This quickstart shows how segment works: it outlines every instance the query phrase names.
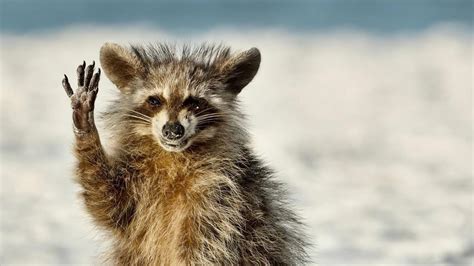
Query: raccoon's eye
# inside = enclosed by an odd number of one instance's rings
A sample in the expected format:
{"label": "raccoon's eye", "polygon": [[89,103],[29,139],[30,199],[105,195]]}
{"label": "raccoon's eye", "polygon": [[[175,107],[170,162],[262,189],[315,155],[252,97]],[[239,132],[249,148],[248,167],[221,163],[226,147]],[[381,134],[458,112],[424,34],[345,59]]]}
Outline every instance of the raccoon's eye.
{"label": "raccoon's eye", "polygon": [[198,111],[202,109],[205,105],[205,100],[200,98],[195,98],[191,97],[187,99],[186,99],[183,105],[187,107],[190,110],[194,111]]}
{"label": "raccoon's eye", "polygon": [[199,102],[193,102],[190,106],[189,108],[195,111],[197,111],[201,109],[201,106]]}
{"label": "raccoon's eye", "polygon": [[156,107],[161,105],[161,101],[157,98],[152,96],[150,96],[147,100],[148,103],[153,106]]}

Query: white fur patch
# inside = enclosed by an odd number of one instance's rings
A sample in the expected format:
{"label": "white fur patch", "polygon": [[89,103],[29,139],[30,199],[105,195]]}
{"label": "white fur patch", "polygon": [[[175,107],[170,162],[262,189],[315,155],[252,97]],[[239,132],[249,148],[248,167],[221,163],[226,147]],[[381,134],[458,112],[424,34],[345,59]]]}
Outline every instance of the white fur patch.
{"label": "white fur patch", "polygon": [[222,98],[221,98],[217,96],[213,96],[209,97],[210,102],[216,105],[220,105],[224,103],[223,102]]}
{"label": "white fur patch", "polygon": [[197,120],[194,116],[194,115],[189,116],[186,114],[188,114],[187,110],[181,110],[178,116],[178,120],[185,129],[185,134],[184,138],[186,138],[193,135],[195,133],[197,124]]}
{"label": "white fur patch", "polygon": [[163,88],[162,94],[165,99],[168,100],[170,99],[171,93],[172,91],[171,86],[167,85]]}
{"label": "white fur patch", "polygon": [[134,103],[139,104],[143,102],[150,96],[150,92],[145,90],[138,90],[133,94],[132,99]]}
{"label": "white fur patch", "polygon": [[152,131],[153,135],[159,139],[160,139],[163,126],[167,123],[169,119],[169,115],[167,110],[163,109],[152,118]]}
{"label": "white fur patch", "polygon": [[190,94],[189,89],[185,89],[183,95],[183,101],[188,98]]}
{"label": "white fur patch", "polygon": [[153,90],[153,94],[154,93],[157,95],[159,95],[163,93],[163,89],[161,87],[155,86]]}
{"label": "white fur patch", "polygon": [[151,134],[149,133],[154,133],[152,132],[150,132],[150,126],[140,125],[139,125],[134,128],[134,132],[138,134],[139,135],[145,136],[149,136]]}

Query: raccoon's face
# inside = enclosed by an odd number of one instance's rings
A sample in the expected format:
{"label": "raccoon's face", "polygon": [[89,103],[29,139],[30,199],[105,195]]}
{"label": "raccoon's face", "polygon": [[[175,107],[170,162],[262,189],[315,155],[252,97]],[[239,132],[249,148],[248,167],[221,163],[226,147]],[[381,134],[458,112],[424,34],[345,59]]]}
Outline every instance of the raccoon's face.
{"label": "raccoon's face", "polygon": [[129,98],[132,106],[135,106],[128,117],[137,120],[134,126],[137,133],[143,135],[151,135],[166,151],[180,152],[195,144],[206,142],[213,138],[220,127],[225,126],[226,120],[231,119],[230,109],[232,107],[226,99],[215,92],[215,87],[211,87],[210,83],[196,77],[192,79],[188,77],[180,77],[182,73],[188,73],[188,71],[181,70],[177,73],[170,73],[164,78],[149,78],[155,81],[141,89],[136,90]]}
{"label": "raccoon's face", "polygon": [[217,132],[227,125],[233,117],[234,104],[236,95],[253,79],[258,69],[260,61],[260,52],[255,48],[239,54],[232,56],[227,49],[202,46],[195,50],[184,52],[179,59],[165,46],[152,47],[147,49],[134,47],[132,52],[115,44],[105,44],[101,50],[101,63],[107,76],[121,91],[126,100],[125,117],[133,127],[136,134],[151,136],[165,151],[176,152],[181,152],[194,145],[211,142]]}

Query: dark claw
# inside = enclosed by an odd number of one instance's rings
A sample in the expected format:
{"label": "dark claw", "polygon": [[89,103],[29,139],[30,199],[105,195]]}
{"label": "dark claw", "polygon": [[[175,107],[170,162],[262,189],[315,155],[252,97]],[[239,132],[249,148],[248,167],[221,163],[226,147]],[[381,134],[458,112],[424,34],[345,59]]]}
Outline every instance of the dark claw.
{"label": "dark claw", "polygon": [[62,84],[64,89],[68,96],[69,97],[70,97],[74,94],[73,90],[70,85],[67,77],[64,73],[64,79],[63,77]]}
{"label": "dark claw", "polygon": [[86,68],[85,73],[85,81],[84,86],[87,88],[85,89],[89,88],[90,82],[91,84],[91,79],[93,75],[94,72],[95,62],[94,60],[93,63]]}
{"label": "dark claw", "polygon": [[78,80],[78,86],[80,87],[84,86],[84,74],[85,66],[86,64],[84,60],[83,63],[83,64],[78,66],[77,70]]}
{"label": "dark claw", "polygon": [[94,90],[98,89],[98,85],[100,78],[101,71],[100,68],[99,68],[97,73],[94,74],[90,82],[90,86],[88,87],[92,90]]}

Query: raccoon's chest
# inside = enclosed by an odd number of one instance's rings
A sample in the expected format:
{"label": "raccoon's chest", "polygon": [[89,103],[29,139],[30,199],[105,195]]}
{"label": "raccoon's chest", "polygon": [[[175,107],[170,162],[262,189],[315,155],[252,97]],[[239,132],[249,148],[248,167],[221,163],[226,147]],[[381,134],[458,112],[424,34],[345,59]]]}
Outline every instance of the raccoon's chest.
{"label": "raccoon's chest", "polygon": [[[170,176],[165,177],[158,182],[148,184],[143,193],[137,210],[135,223],[139,229],[141,249],[145,256],[153,259],[152,263],[166,265],[181,265],[197,263],[201,264],[212,263],[211,257],[215,258],[216,254],[207,254],[214,249],[222,253],[226,246],[226,238],[235,233],[234,222],[238,220],[238,214],[229,210],[229,205],[223,204],[222,191],[229,191],[229,180],[225,176],[221,176],[211,172],[195,172],[189,171],[185,173],[174,173]],[[228,255],[220,254],[221,258]]]}

